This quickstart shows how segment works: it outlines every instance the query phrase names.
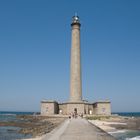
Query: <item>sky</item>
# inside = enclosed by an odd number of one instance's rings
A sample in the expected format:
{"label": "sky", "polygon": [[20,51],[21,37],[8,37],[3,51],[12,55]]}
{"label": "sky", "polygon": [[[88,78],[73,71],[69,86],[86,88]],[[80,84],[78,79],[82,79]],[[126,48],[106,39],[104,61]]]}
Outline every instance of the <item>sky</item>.
{"label": "sky", "polygon": [[56,100],[60,102],[65,102],[69,100],[70,86],[70,59],[71,37],[71,25],[72,17],[76,12],[80,18],[81,26],[81,50],[82,72],[82,91],[83,99],[93,102],[107,99],[111,101],[112,111],[115,112],[140,112],[140,7],[140,0],[66,0],[11,0],[0,0],[0,111],[40,111],[40,101],[45,99],[48,100]]}

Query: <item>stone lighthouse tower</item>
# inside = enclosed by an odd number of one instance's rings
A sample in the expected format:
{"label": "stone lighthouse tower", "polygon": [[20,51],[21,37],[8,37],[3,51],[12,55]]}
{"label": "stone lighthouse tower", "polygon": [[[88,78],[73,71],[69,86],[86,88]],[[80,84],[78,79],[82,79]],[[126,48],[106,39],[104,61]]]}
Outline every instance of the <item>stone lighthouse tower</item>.
{"label": "stone lighthouse tower", "polygon": [[70,102],[81,102],[82,100],[82,93],[81,76],[81,67],[80,50],[80,26],[81,26],[79,18],[76,14],[75,16],[73,16],[71,25],[72,29],[72,33],[71,48],[71,60],[70,73],[71,71],[70,76]]}
{"label": "stone lighthouse tower", "polygon": [[72,17],[71,30],[71,35],[72,33],[71,40],[71,54],[70,73],[70,97],[69,101],[60,103],[56,102],[58,101],[50,100],[42,100],[41,103],[41,115],[50,115],[59,114],[66,115],[73,114],[73,113],[77,115],[78,114],[100,115],[110,115],[111,113],[111,104],[109,100],[103,100],[95,102],[89,102],[85,100],[82,99],[82,86],[81,69],[81,65],[80,42],[80,26],[81,26],[79,18],[76,14],[75,16]]}

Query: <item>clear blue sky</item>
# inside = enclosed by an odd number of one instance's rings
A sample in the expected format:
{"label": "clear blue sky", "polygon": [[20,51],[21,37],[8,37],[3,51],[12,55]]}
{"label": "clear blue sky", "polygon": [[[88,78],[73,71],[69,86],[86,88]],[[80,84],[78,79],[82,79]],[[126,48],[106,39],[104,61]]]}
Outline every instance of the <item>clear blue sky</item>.
{"label": "clear blue sky", "polygon": [[112,111],[140,111],[140,0],[68,0],[70,1],[62,0],[1,0],[0,3],[0,110],[19,111],[40,111],[40,101],[43,99],[53,99],[61,102],[68,101],[69,97],[70,58],[71,36],[71,29],[70,25],[72,16],[77,12],[81,21],[81,43],[82,65],[82,76],[83,98],[92,102],[97,100],[108,99],[112,102]]}

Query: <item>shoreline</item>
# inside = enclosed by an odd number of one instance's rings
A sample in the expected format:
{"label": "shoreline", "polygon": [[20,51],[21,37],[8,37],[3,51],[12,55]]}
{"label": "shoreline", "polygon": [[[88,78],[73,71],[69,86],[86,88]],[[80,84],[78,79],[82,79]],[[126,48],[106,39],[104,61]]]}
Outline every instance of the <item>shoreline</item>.
{"label": "shoreline", "polygon": [[[56,115],[50,116],[45,116],[35,115],[37,116],[29,115],[20,115],[22,116],[18,116],[17,119],[18,121],[14,122],[0,122],[0,126],[10,126],[10,125],[14,127],[21,127],[22,131],[18,133],[25,134],[32,134],[32,136],[28,138],[22,138],[19,140],[41,140],[47,135],[48,135],[62,124],[68,117],[69,116],[58,116],[60,115],[54,116]],[[140,117],[128,117],[116,115],[112,115],[110,116],[85,116],[86,119],[91,123],[97,127],[101,129],[107,133],[111,135],[113,135],[116,133],[124,133],[129,130],[136,130],[140,131]],[[19,124],[19,119],[21,121]],[[21,123],[22,122],[24,123]]]}
{"label": "shoreline", "polygon": [[[10,136],[14,138],[12,139],[22,140],[20,139],[31,140],[41,140],[44,136],[45,135],[53,130],[63,122],[66,118],[62,116],[50,116],[32,115],[16,115],[18,116],[12,116],[11,120],[5,121],[0,121],[0,127],[5,127],[7,132],[2,135],[1,135],[0,139],[4,139],[6,138],[10,139]],[[15,131],[12,129],[15,127],[20,128]],[[8,128],[11,127],[13,128]],[[14,117],[14,119],[12,118]]]}
{"label": "shoreline", "polygon": [[[62,122],[56,127],[51,131],[50,132],[45,134],[41,136],[37,136],[33,138],[30,138],[26,139],[28,138],[24,139],[19,139],[22,140],[44,140],[45,138],[45,140],[50,138],[51,137],[57,132],[58,134],[58,130],[60,131],[62,131],[58,129],[60,128],[62,125],[64,130],[65,129],[64,126],[65,124],[66,126],[66,122],[68,125],[69,121],[70,120],[66,119]],[[56,137],[59,135],[55,136]],[[62,129],[63,128],[61,128],[61,129]]]}
{"label": "shoreline", "polygon": [[140,139],[140,117],[132,117],[116,116],[111,116],[107,119],[103,117],[104,118],[95,119],[94,121],[94,117],[92,120],[92,118],[88,119],[89,122],[103,130],[109,134],[113,136],[118,139],[122,140],[123,138],[123,140],[127,139],[127,140],[131,139],[138,140]]}
{"label": "shoreline", "polygon": [[[139,126],[138,128],[136,124],[136,126],[133,125],[137,122],[140,122],[140,117],[132,117],[116,116],[112,116],[114,115],[111,116],[108,118],[105,117],[104,119],[104,116],[100,116],[100,117],[99,121],[98,119],[92,120],[88,119],[88,121],[97,127],[109,134],[113,136],[115,136],[112,134],[120,133],[124,133],[131,130],[139,130],[140,132],[140,126],[138,125]],[[43,135],[34,137],[35,138],[21,139],[24,140],[42,140],[45,136],[50,134],[55,128],[49,133],[47,133]]]}

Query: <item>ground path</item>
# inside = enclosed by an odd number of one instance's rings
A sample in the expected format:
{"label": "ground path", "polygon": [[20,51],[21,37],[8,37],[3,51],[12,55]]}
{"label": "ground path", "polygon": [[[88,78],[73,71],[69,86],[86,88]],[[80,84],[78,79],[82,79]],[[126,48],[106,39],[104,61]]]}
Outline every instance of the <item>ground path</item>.
{"label": "ground path", "polygon": [[42,139],[45,140],[115,140],[114,138],[105,132],[95,126],[87,121],[87,120],[79,118],[75,119],[67,120],[66,121],[53,131],[49,134],[48,134]]}

